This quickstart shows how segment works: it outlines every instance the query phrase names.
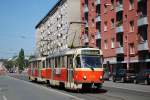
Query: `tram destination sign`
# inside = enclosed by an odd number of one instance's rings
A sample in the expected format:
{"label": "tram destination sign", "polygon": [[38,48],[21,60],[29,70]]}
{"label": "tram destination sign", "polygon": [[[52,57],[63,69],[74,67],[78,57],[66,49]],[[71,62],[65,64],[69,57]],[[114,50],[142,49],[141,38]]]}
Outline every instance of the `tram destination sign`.
{"label": "tram destination sign", "polygon": [[83,50],[82,49],[81,54],[92,55],[99,55],[100,53],[100,51],[98,50]]}

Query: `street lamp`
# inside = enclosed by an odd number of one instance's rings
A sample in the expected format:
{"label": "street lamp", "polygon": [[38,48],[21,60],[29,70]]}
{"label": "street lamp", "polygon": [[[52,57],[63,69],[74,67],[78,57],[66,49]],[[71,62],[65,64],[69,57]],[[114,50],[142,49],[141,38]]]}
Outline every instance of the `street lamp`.
{"label": "street lamp", "polygon": [[130,52],[129,47],[130,49],[129,44],[129,33],[127,33],[127,70],[129,70],[130,64]]}

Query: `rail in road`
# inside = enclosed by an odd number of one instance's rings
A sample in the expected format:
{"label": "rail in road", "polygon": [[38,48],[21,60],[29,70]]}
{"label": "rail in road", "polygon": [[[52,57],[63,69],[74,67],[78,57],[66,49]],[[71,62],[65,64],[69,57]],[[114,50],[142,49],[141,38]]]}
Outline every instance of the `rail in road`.
{"label": "rail in road", "polygon": [[56,88],[51,88],[51,87],[45,84],[40,83],[28,82],[28,80],[27,76],[21,75],[12,75],[10,76],[15,77],[15,78],[20,79],[30,84],[33,84],[37,86],[38,87],[42,87],[42,88],[50,90],[50,92],[58,91],[55,93],[60,92],[58,93],[68,94],[72,96],[74,96],[78,98],[86,100],[142,100],[140,99],[146,100],[150,100],[149,97],[150,99],[150,93],[141,92],[127,89],[116,88],[112,87],[108,87],[104,86],[103,89],[97,90],[99,91],[91,90],[84,90],[79,92],[81,93],[77,93],[73,91],[63,90],[61,90],[55,87]]}
{"label": "rail in road", "polygon": [[150,93],[150,85],[139,84],[127,83],[123,83],[119,82],[115,83],[111,81],[105,81],[104,85],[102,86],[108,87],[122,89],[126,89],[127,90],[141,92]]}

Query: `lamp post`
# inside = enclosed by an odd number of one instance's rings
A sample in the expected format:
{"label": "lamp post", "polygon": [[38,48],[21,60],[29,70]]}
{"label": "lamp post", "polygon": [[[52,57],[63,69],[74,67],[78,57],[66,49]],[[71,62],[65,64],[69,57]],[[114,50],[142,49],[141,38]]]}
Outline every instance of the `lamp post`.
{"label": "lamp post", "polygon": [[129,43],[129,33],[127,33],[127,70],[129,70],[130,64],[130,56]]}

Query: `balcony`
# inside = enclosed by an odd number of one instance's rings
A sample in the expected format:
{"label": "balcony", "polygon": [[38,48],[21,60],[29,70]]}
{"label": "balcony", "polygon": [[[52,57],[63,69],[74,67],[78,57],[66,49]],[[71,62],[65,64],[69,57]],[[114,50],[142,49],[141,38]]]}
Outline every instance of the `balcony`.
{"label": "balcony", "polygon": [[148,24],[148,20],[147,17],[142,17],[138,19],[138,26],[147,25]]}
{"label": "balcony", "polygon": [[95,39],[101,39],[101,35],[99,31],[97,31],[95,37]]}
{"label": "balcony", "polygon": [[138,45],[138,51],[140,51],[149,50],[148,45],[148,44],[147,40],[143,42]]}
{"label": "balcony", "polygon": [[100,0],[96,0],[96,5],[99,5],[100,4]]}
{"label": "balcony", "polygon": [[86,4],[84,7],[84,13],[87,13],[88,11],[88,6]]}
{"label": "balcony", "polygon": [[123,6],[124,5],[120,4],[116,7],[116,12],[124,11],[123,10]]}
{"label": "balcony", "polygon": [[116,54],[123,54],[124,52],[123,47],[118,47],[120,48],[116,48]]}
{"label": "balcony", "polygon": [[96,22],[100,22],[101,20],[100,16],[99,14],[96,18]]}
{"label": "balcony", "polygon": [[88,28],[88,22],[85,23],[85,28]]}
{"label": "balcony", "polygon": [[123,26],[122,25],[117,27],[116,28],[116,33],[122,33],[123,31]]}

